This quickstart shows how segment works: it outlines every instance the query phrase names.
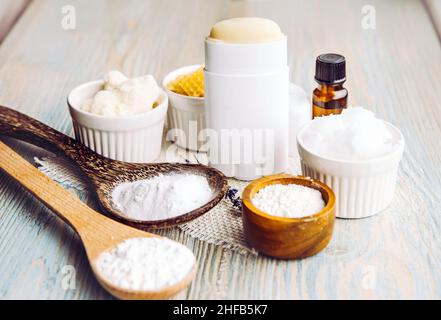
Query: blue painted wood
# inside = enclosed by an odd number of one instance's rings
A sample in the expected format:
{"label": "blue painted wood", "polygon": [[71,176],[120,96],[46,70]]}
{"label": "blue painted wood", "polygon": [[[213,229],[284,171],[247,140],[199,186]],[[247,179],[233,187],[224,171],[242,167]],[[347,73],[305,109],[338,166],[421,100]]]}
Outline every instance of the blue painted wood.
{"label": "blue painted wood", "polygon": [[[248,15],[269,17],[278,22],[288,37],[291,80],[311,91],[315,56],[321,52],[333,51],[345,54],[348,62],[348,86],[351,104],[366,106],[402,129],[407,145],[399,175],[395,199],[391,207],[375,217],[359,220],[338,220],[332,242],[321,254],[299,261],[282,261],[262,257],[246,256],[224,250],[189,237],[177,229],[160,232],[189,246],[197,256],[199,271],[194,283],[177,298],[272,298],[276,299],[345,298],[441,298],[441,220],[441,112],[437,89],[441,87],[441,49],[436,33],[421,2],[408,0],[370,1],[376,13],[376,29],[366,31],[361,24],[364,1],[227,1],[179,0],[145,1],[77,0],[61,1],[39,0],[32,3],[0,48],[0,103],[16,108],[66,133],[71,133],[71,123],[65,102],[68,93],[76,85],[99,77],[110,69],[119,69],[131,76],[152,73],[159,81],[168,71],[183,65],[198,63],[203,60],[203,40],[213,23],[228,16]],[[67,299],[106,299],[111,298],[94,280],[77,237],[52,214],[9,178],[0,173],[0,298]],[[61,26],[61,7],[68,4],[74,6],[77,14],[76,30],[64,30]],[[44,153],[39,149],[7,139],[8,143],[30,160]],[[67,264],[76,269],[76,289],[62,288]],[[93,201],[80,193],[80,197],[92,205]]]}

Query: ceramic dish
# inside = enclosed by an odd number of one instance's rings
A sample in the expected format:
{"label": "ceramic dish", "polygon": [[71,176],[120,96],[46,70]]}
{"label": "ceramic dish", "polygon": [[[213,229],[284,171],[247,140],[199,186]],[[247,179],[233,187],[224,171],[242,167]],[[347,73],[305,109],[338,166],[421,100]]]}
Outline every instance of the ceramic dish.
{"label": "ceramic dish", "polygon": [[302,174],[317,179],[325,183],[332,188],[335,193],[337,202],[336,209],[336,215],[340,218],[361,218],[374,215],[382,211],[389,206],[393,198],[396,182],[398,166],[403,154],[404,146],[404,139],[402,134],[398,128],[385,121],[386,126],[390,129],[394,137],[398,141],[397,146],[392,152],[387,155],[367,160],[361,160],[345,161],[328,158],[317,155],[308,149],[302,139],[302,134],[308,129],[308,125],[301,129],[297,137],[298,148],[301,160]]}
{"label": "ceramic dish", "polygon": [[203,138],[201,137],[202,141],[198,141],[198,135],[201,130],[205,128],[204,97],[193,97],[175,93],[167,88],[167,84],[181,75],[192,73],[201,67],[201,65],[190,65],[175,70],[166,75],[162,83],[163,86],[169,98],[170,106],[167,116],[168,126],[169,131],[167,135],[167,139],[175,142],[180,147],[195,151],[202,151],[204,150],[199,150],[203,143]]}
{"label": "ceramic dish", "polygon": [[88,82],[77,87],[69,94],[67,102],[72,119],[75,133],[75,138],[96,152],[108,158],[127,162],[146,163],[153,162],[160,154],[164,124],[168,106],[168,97],[162,89],[160,95],[157,106],[152,110],[131,116],[117,117],[110,117],[97,115],[81,110],[80,107],[85,100],[90,98],[102,88],[104,82],[101,79],[96,81]]}

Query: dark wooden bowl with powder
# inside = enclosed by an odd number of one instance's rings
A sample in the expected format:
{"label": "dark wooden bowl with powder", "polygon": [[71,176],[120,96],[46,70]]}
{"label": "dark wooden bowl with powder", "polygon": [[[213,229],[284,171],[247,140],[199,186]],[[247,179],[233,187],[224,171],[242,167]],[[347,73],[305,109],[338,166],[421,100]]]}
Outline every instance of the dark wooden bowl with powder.
{"label": "dark wooden bowl with powder", "polygon": [[[28,142],[53,152],[64,155],[80,168],[86,177],[95,193],[105,214],[118,221],[142,230],[170,227],[190,221],[202,215],[214,207],[224,196],[228,188],[226,177],[218,170],[201,164],[157,163],[142,164],[138,163],[128,163],[107,158],[98,154],[79,142],[56,130],[26,115],[0,105],[0,134],[5,135]],[[204,205],[187,213],[174,217],[162,220],[146,221],[136,220],[125,217],[123,213],[113,207],[111,194],[113,189],[120,183],[152,178],[161,174],[180,174],[180,173],[200,175],[206,178],[213,193],[212,199]],[[192,189],[187,191],[191,193]]]}
{"label": "dark wooden bowl with powder", "polygon": [[[321,182],[307,177],[299,176],[294,176],[287,174],[280,174],[276,175],[268,176],[253,181],[244,189],[242,197],[243,223],[245,236],[250,245],[258,251],[272,257],[284,259],[299,259],[314,255],[324,249],[328,244],[331,239],[333,233],[335,217],[335,196],[333,191],[328,186]],[[282,217],[268,214],[259,209],[254,205],[252,200],[254,196],[260,189],[273,184],[295,184],[311,188],[318,190],[321,194],[325,204],[324,208],[319,212],[306,216],[296,218]]]}

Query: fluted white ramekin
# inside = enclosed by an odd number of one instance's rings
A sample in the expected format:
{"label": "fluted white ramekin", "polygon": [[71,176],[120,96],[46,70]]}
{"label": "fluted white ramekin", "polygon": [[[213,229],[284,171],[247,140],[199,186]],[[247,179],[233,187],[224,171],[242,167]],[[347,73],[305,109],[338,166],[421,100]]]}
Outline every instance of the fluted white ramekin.
{"label": "fluted white ramekin", "polygon": [[161,90],[160,96],[157,107],[144,113],[138,114],[132,116],[116,117],[112,117],[97,115],[87,112],[80,109],[81,104],[88,98],[92,98],[95,93],[102,89],[103,83],[102,79],[83,84],[72,90],[68,97],[67,102],[72,120],[76,139],[103,156],[113,159],[128,162],[148,163],[154,161],[160,154],[164,124],[168,106],[168,98],[165,92]]}
{"label": "fluted white ramekin", "polygon": [[398,128],[387,122],[384,122],[392,133],[394,137],[398,142],[396,148],[389,154],[374,159],[353,161],[343,161],[322,157],[309,151],[302,139],[302,134],[308,129],[309,125],[301,129],[297,137],[297,141],[303,175],[317,179],[323,182],[333,189],[336,196],[336,216],[340,218],[362,218],[374,215],[386,209],[392,201],[396,183],[397,172],[404,148],[404,137]]}
{"label": "fluted white ramekin", "polygon": [[201,130],[205,129],[205,116],[204,97],[193,97],[179,94],[172,91],[167,88],[167,84],[181,75],[192,73],[201,67],[200,63],[199,65],[191,65],[177,69],[171,72],[164,77],[162,84],[169,97],[170,105],[167,116],[168,124],[168,130],[167,139],[172,140],[180,147],[195,151],[203,151],[199,149],[203,143],[203,137],[198,137]]}

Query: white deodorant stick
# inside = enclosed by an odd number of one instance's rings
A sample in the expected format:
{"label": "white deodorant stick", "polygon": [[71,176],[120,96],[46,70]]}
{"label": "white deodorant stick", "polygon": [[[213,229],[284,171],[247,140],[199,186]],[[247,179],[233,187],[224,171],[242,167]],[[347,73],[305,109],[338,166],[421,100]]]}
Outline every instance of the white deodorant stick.
{"label": "white deodorant stick", "polygon": [[214,25],[209,36],[205,41],[205,69],[204,74],[206,118],[207,127],[206,134],[210,165],[222,171],[226,176],[246,180],[256,179],[264,175],[280,173],[288,168],[288,139],[289,109],[288,105],[289,87],[289,68],[287,64],[287,39],[276,23],[267,19],[246,17],[224,20]]}

